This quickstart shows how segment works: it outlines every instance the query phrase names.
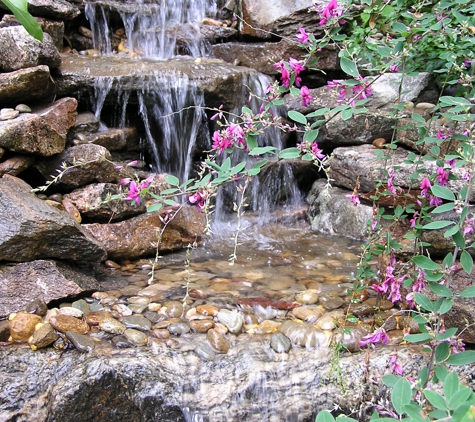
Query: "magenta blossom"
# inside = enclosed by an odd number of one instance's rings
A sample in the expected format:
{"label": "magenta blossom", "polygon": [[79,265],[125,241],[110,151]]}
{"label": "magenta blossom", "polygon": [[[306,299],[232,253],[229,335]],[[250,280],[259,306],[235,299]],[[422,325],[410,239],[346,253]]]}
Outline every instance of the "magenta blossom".
{"label": "magenta blossom", "polygon": [[308,35],[303,27],[299,29],[300,34],[297,34],[296,36],[299,42],[303,44],[307,44],[309,40],[308,39]]}
{"label": "magenta blossom", "polygon": [[421,195],[422,197],[426,197],[427,194],[429,189],[431,189],[432,186],[428,178],[424,178],[421,183],[420,187],[421,191]]}
{"label": "magenta blossom", "polygon": [[357,194],[354,193],[350,195],[346,195],[347,198],[351,199],[354,205],[358,205],[360,204],[360,200]]}
{"label": "magenta blossom", "polygon": [[372,345],[380,343],[387,344],[389,340],[389,338],[384,329],[384,328],[380,327],[372,333],[367,335],[363,337],[361,341],[359,341],[359,346],[364,347],[370,344]]}
{"label": "magenta blossom", "polygon": [[310,90],[306,86],[302,86],[300,90],[301,97],[302,101],[302,106],[304,106],[304,107],[308,106],[313,98],[310,94]]}
{"label": "magenta blossom", "polygon": [[193,205],[196,205],[198,212],[201,212],[201,209],[204,207],[207,195],[204,191],[200,191],[196,193],[187,197],[189,203]]}
{"label": "magenta blossom", "polygon": [[403,369],[401,365],[397,363],[397,353],[393,355],[390,361],[391,369],[391,370],[394,374],[398,376],[402,376],[403,372]]}
{"label": "magenta blossom", "polygon": [[319,148],[317,143],[316,142],[312,142],[311,147],[312,152],[317,158],[321,160],[325,158],[325,154],[323,154],[322,150]]}
{"label": "magenta blossom", "polygon": [[392,72],[398,72],[398,65],[391,65],[390,67],[389,65],[389,70]]}
{"label": "magenta blossom", "polygon": [[437,179],[440,186],[445,186],[448,184],[449,178],[449,172],[444,170],[444,168],[443,167],[439,167],[437,170]]}
{"label": "magenta blossom", "polygon": [[127,200],[134,202],[138,205],[140,202],[140,192],[137,185],[135,181],[132,180],[129,185],[129,190],[127,196]]}
{"label": "magenta blossom", "polygon": [[326,24],[329,19],[333,17],[337,17],[342,16],[343,12],[339,7],[337,0],[330,0],[330,1],[327,6],[324,10],[320,12],[321,18],[319,22],[319,26],[322,26]]}

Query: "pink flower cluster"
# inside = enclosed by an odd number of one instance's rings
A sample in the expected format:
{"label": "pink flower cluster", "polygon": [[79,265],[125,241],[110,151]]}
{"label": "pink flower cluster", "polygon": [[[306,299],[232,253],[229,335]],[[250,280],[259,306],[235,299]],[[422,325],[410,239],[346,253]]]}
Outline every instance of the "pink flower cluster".
{"label": "pink flower cluster", "polygon": [[291,72],[295,73],[295,86],[300,87],[302,80],[299,74],[306,69],[299,60],[295,59],[291,57],[287,65],[284,61],[272,65],[281,72],[281,76],[280,80],[281,80],[283,86],[288,89],[290,86]]}
{"label": "pink flower cluster", "polygon": [[309,153],[313,154],[316,159],[322,160],[326,157],[322,150],[319,148],[317,142],[314,142],[310,143],[306,141],[303,141],[297,145],[297,148],[304,153]]}
{"label": "pink flower cluster", "polygon": [[138,185],[133,179],[127,178],[122,179],[120,183],[123,185],[129,185],[126,200],[133,202],[138,205],[141,200],[141,196],[144,192],[143,191],[148,188],[150,184],[154,178],[153,176],[149,176],[148,178],[143,181]]}
{"label": "pink flower cluster", "polygon": [[381,343],[386,344],[388,343],[389,339],[389,338],[384,329],[384,328],[381,327],[377,329],[374,332],[363,337],[361,341],[359,341],[359,346],[364,347],[371,344],[372,345]]}
{"label": "pink flower cluster", "polygon": [[[321,17],[319,22],[319,26],[322,26],[326,24],[328,20],[332,18],[333,17],[338,17],[342,16],[343,12],[343,10],[338,4],[337,0],[330,0],[327,6],[322,10],[318,11]],[[340,24],[344,24],[346,22],[342,20],[339,21]]]}
{"label": "pink flower cluster", "polygon": [[[359,81],[359,84],[352,86],[352,96],[353,96],[360,100],[366,99],[373,95],[371,88],[369,85],[370,81],[365,78],[354,78]],[[337,88],[339,91],[339,97],[338,101],[343,101],[347,97],[348,91],[348,87],[343,84],[344,80],[334,80],[326,82],[329,88]],[[354,105],[355,101],[353,99],[350,105]]]}
{"label": "pink flower cluster", "polygon": [[193,205],[196,205],[198,212],[202,212],[201,211],[204,206],[208,195],[206,191],[202,190],[201,191],[194,193],[196,194],[188,195],[187,198],[189,203]]}
{"label": "pink flower cluster", "polygon": [[401,291],[401,285],[405,278],[405,275],[395,280],[394,272],[396,261],[395,257],[393,253],[391,253],[389,263],[386,268],[385,279],[381,285],[373,284],[372,286],[374,290],[381,294],[385,294],[389,292],[388,299],[394,303],[402,300]]}
{"label": "pink flower cluster", "polygon": [[244,135],[244,131],[240,125],[236,124],[230,124],[227,128],[221,131],[215,131],[212,137],[213,142],[212,149],[215,150],[219,150],[217,154],[221,154],[225,150],[229,148],[233,148],[235,146],[246,149],[247,151],[247,144]]}

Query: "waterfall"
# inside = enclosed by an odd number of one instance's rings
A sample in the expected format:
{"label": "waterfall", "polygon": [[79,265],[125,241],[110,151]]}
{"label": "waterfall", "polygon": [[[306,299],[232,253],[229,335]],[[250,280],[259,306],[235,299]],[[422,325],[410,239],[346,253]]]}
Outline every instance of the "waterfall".
{"label": "waterfall", "polygon": [[[134,53],[140,56],[159,59],[165,59],[173,57],[178,54],[199,57],[206,55],[206,44],[201,40],[200,25],[201,21],[207,16],[214,16],[216,12],[216,0],[157,0],[149,1],[140,0],[133,2],[105,1],[86,2],[85,13],[93,31],[93,46],[104,55],[114,54],[111,40],[118,35],[113,33],[113,24],[118,20],[114,13],[119,15],[125,30],[126,42],[123,46],[129,53]],[[123,44],[125,39],[121,39]]]}

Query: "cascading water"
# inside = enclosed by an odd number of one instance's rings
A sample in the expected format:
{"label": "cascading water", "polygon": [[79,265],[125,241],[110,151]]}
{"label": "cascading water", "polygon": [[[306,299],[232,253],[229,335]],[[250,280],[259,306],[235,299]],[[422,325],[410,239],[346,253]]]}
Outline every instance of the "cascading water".
{"label": "cascading water", "polygon": [[157,0],[153,1],[139,0],[134,2],[107,1],[87,2],[85,6],[85,12],[93,30],[93,40],[94,48],[106,55],[114,54],[110,40],[114,37],[111,20],[114,11],[119,14],[123,24],[127,41],[126,49],[131,53],[150,58],[165,59],[173,57],[179,53],[197,57],[206,55],[206,44],[202,41],[199,25],[205,16],[214,16],[216,12],[216,0]]}

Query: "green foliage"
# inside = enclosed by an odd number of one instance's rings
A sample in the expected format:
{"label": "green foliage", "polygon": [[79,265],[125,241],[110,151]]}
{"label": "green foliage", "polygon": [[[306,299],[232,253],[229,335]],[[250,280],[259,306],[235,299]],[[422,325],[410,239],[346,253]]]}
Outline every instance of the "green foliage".
{"label": "green foliage", "polygon": [[24,27],[28,33],[41,42],[43,39],[43,33],[41,28],[37,21],[31,15],[28,11],[28,5],[27,0],[1,0],[12,12],[18,20]]}

